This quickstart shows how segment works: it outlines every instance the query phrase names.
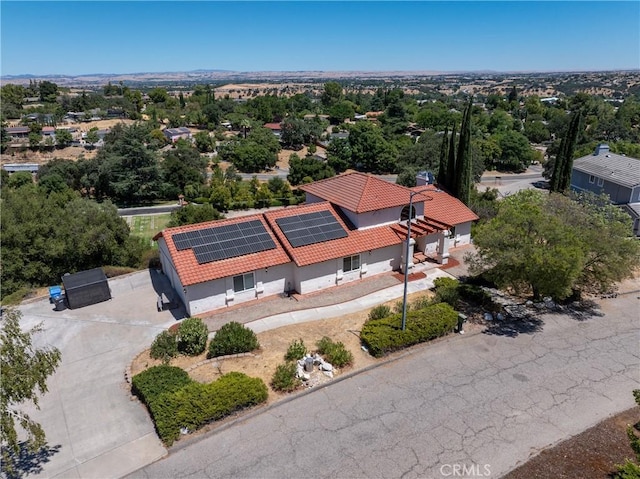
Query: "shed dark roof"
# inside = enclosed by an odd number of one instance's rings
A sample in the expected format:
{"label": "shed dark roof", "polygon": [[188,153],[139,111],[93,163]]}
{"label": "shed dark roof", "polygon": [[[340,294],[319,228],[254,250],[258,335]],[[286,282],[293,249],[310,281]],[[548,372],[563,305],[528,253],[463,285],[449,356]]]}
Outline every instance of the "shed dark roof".
{"label": "shed dark roof", "polygon": [[65,290],[68,290],[88,285],[107,281],[107,278],[104,272],[101,268],[97,268],[89,270],[83,271],[74,274],[64,275],[62,278]]}

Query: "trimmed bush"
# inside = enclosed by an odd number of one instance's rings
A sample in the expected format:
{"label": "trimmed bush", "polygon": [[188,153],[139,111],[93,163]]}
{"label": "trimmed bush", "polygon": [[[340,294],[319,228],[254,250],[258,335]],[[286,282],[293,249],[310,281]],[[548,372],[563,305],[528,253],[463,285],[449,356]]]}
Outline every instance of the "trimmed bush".
{"label": "trimmed bush", "polygon": [[325,336],[316,343],[318,353],[323,356],[325,360],[334,366],[340,368],[348,365],[353,362],[353,356],[351,352],[346,349],[344,344],[341,342],[334,343],[330,338]]}
{"label": "trimmed bush", "polygon": [[132,379],[132,392],[144,403],[151,409],[150,405],[162,394],[175,391],[188,384],[192,381],[186,372],[180,368],[166,365],[152,367],[136,375]]}
{"label": "trimmed bush", "polygon": [[304,344],[302,339],[298,340],[295,340],[289,345],[284,357],[286,361],[296,361],[303,358],[307,352],[307,348]]}
{"label": "trimmed bush", "polygon": [[389,306],[383,305],[379,305],[375,307],[369,312],[368,319],[368,320],[372,320],[381,319],[389,316],[391,313]]}
{"label": "trimmed bush", "polygon": [[207,327],[201,319],[192,317],[183,320],[178,329],[177,340],[178,350],[182,353],[191,356],[196,356],[202,353],[205,349],[208,336],[208,331]]}
{"label": "trimmed bush", "polygon": [[292,361],[278,365],[271,381],[271,386],[274,390],[284,392],[290,392],[298,388],[302,381],[296,376],[297,370],[297,364]]}
{"label": "trimmed bush", "polygon": [[177,335],[175,331],[167,330],[157,335],[152,344],[150,350],[150,356],[154,359],[161,359],[166,363],[178,354],[178,350]]}
{"label": "trimmed bush", "polygon": [[451,278],[442,277],[434,280],[435,298],[434,297],[436,303],[446,303],[450,305],[454,308],[456,308],[459,297],[458,287],[459,285],[459,281]]}
{"label": "trimmed bush", "polygon": [[150,408],[160,437],[166,445],[170,445],[179,437],[181,428],[186,428],[193,431],[212,421],[221,419],[237,411],[266,401],[268,394],[267,387],[260,378],[251,378],[242,373],[236,372],[231,372],[208,384],[203,384],[193,381],[179,389],[161,395],[151,403]]}
{"label": "trimmed bush", "polygon": [[208,354],[209,358],[232,354],[236,354],[240,353],[249,352],[259,348],[259,342],[254,332],[241,324],[236,322],[229,322],[222,326],[210,343]]}
{"label": "trimmed bush", "polygon": [[401,315],[396,315],[386,318],[367,322],[361,330],[360,337],[363,343],[374,357],[380,357],[394,351],[398,350],[445,335],[453,331],[457,324],[457,313],[451,306],[445,303],[438,303],[424,309],[411,311],[407,314],[405,331],[401,331]]}

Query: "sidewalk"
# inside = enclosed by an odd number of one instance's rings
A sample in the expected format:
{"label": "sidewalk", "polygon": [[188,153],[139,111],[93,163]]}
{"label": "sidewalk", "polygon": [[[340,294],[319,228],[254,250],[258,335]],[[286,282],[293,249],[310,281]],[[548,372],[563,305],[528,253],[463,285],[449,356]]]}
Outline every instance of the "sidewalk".
{"label": "sidewalk", "polygon": [[[371,308],[395,299],[402,300],[404,286],[402,280],[398,278],[397,272],[389,272],[366,279],[303,295],[294,294],[290,297],[275,296],[245,303],[201,316],[210,331],[216,331],[227,322],[234,321],[246,325],[257,332],[273,329],[286,325],[331,318]],[[464,246],[452,251],[451,258],[455,265],[449,268],[430,263],[417,264],[411,273],[424,273],[425,277],[409,281],[407,289],[409,294],[432,288],[434,280],[439,277],[451,277],[456,278],[468,274],[463,259],[465,252],[472,250],[473,246]]]}

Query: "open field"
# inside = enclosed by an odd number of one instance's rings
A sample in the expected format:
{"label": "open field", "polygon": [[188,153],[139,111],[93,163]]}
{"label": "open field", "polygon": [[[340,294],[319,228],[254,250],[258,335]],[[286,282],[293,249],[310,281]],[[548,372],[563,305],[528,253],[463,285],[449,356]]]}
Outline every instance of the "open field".
{"label": "open field", "polygon": [[158,214],[138,216],[128,216],[124,218],[129,225],[132,234],[149,241],[150,244],[155,247],[157,244],[152,239],[156,234],[165,228],[170,218],[170,213],[161,213],[163,214]]}

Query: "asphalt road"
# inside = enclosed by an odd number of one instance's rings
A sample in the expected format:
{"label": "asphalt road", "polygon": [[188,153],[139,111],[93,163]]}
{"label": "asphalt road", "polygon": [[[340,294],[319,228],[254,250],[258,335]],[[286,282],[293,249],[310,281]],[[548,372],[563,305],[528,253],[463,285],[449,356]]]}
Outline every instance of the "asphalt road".
{"label": "asphalt road", "polygon": [[472,471],[463,477],[500,477],[538,451],[582,431],[605,418],[633,406],[632,389],[639,387],[638,280],[626,287],[637,292],[603,301],[602,310],[590,317],[578,319],[566,315],[546,314],[519,330],[505,327],[492,334],[454,336],[415,350],[397,360],[242,418],[183,448],[175,448],[169,456],[132,474],[130,478],[282,478],[297,477],[330,478],[427,478],[454,477],[454,471]]}

